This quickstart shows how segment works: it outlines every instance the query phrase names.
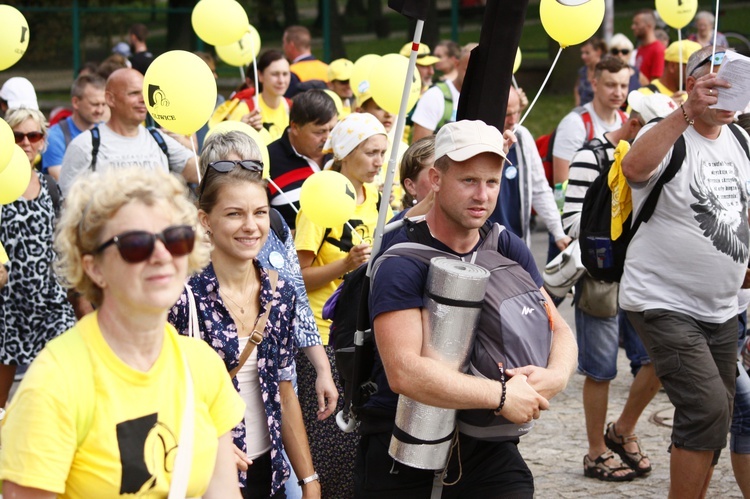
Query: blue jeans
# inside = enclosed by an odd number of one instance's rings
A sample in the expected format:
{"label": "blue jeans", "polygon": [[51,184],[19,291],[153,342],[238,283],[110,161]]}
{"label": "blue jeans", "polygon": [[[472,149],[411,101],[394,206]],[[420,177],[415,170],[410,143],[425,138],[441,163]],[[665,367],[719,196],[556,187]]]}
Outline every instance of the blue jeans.
{"label": "blue jeans", "polygon": [[585,314],[576,304],[575,311],[576,334],[578,346],[578,371],[588,377],[598,381],[608,381],[614,379],[617,374],[617,357],[619,345],[617,316],[604,319]]}
{"label": "blue jeans", "polygon": [[[736,389],[734,401],[734,406],[730,431],[730,451],[740,454],[750,454],[750,377],[741,362],[738,362],[738,371],[739,375],[736,380]],[[746,310],[743,313],[738,315],[739,336],[739,343],[741,346],[746,335]]]}

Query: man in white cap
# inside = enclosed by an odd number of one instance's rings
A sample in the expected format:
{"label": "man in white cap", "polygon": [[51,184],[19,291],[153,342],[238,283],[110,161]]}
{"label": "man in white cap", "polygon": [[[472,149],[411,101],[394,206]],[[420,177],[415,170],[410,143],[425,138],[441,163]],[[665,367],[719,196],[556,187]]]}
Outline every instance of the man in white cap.
{"label": "man in white cap", "polygon": [[740,287],[750,287],[750,230],[748,223],[750,164],[747,134],[733,124],[735,111],[713,108],[731,83],[714,75],[723,61],[728,48],[707,46],[697,51],[688,60],[686,89],[688,98],[683,105],[660,122],[644,127],[622,163],[622,170],[632,189],[633,212],[639,211],[675,154],[684,158],[676,175],[665,184],[648,223],[642,224],[628,245],[618,300],[646,347],[656,372],[675,410],[671,441],[669,497],[704,497],[721,451],[726,445],[732,415],[737,369],[737,294]]}
{"label": "man in white cap", "polygon": [[[529,250],[522,240],[508,231],[495,232],[487,222],[497,200],[503,163],[513,135],[508,133],[505,139],[498,130],[479,121],[461,121],[445,125],[436,136],[435,163],[428,173],[435,202],[423,221],[400,230],[389,241],[389,245],[411,240],[410,232],[418,231],[421,244],[460,256],[469,255],[492,234],[497,238],[497,253],[519,263],[549,303],[549,323],[553,323],[552,344],[547,367],[526,366],[507,372],[512,376],[505,382],[463,374],[423,354],[423,329],[426,325],[423,312],[428,263],[405,257],[383,259],[373,281],[370,306],[380,363],[376,363],[373,375],[378,387],[361,412],[361,441],[355,467],[355,495],[359,498],[392,497],[425,497],[433,487],[434,472],[409,467],[388,457],[388,448],[395,417],[397,394],[402,394],[427,405],[451,409],[482,409],[491,416],[492,411],[515,424],[529,423],[550,406],[548,400],[564,389],[575,367],[576,345],[571,331],[542,288],[542,280]],[[455,453],[450,460],[444,482],[458,482],[444,489],[443,497],[533,497],[533,477],[517,448],[518,436],[502,441],[479,440],[462,432],[458,433],[460,453]],[[531,314],[539,309],[532,307],[526,312]]]}
{"label": "man in white cap", "polygon": [[[584,457],[584,475],[604,481],[628,481],[651,472],[651,465],[646,453],[641,450],[635,430],[638,419],[658,390],[660,385],[643,345],[624,314],[619,315],[615,309],[610,317],[595,316],[581,305],[582,290],[592,278],[585,274],[576,286],[575,310],[576,332],[579,348],[578,371],[585,375],[583,390],[583,403],[589,450]],[[604,133],[601,139],[593,139],[575,153],[570,163],[569,180],[563,212],[563,226],[571,237],[578,238],[583,200],[593,181],[601,174],[606,174],[613,162],[615,147],[622,141],[632,141],[644,125],[655,118],[664,118],[678,107],[671,98],[663,94],[646,95],[633,90],[627,99],[633,110],[626,122],[617,130]],[[625,348],[635,377],[624,409],[619,418],[605,429],[610,381],[616,377],[620,328],[625,339]],[[617,284],[613,283],[605,289],[616,302]],[[622,457],[622,463],[614,456],[613,451]],[[602,284],[597,289],[604,289]]]}
{"label": "man in white cap", "polygon": [[27,79],[23,77],[12,77],[5,82],[0,89],[0,112],[4,115],[9,109],[17,109],[22,107],[39,110],[36,93],[33,84]]}

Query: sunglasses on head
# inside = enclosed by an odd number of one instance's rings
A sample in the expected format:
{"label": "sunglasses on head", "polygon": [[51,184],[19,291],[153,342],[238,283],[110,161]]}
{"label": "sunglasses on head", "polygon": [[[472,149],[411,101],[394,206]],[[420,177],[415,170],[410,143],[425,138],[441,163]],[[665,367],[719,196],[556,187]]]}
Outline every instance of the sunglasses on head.
{"label": "sunglasses on head", "polygon": [[93,253],[100,253],[110,246],[115,245],[124,261],[131,263],[138,263],[147,260],[153,253],[157,239],[161,241],[172,256],[177,257],[187,255],[192,251],[195,241],[195,231],[193,227],[188,225],[178,225],[168,227],[161,232],[156,234],[145,231],[129,231],[115,236],[98,247]]}
{"label": "sunglasses on head", "polygon": [[616,56],[620,54],[624,55],[628,55],[630,53],[630,49],[625,48],[623,49],[613,48],[609,50],[611,54]]}
{"label": "sunglasses on head", "polygon": [[220,173],[229,173],[237,166],[254,173],[263,173],[263,165],[262,161],[252,160],[219,160],[207,164],[208,167],[206,173],[203,177],[199,190],[201,197],[205,187],[208,169],[212,169]]}
{"label": "sunglasses on head", "polygon": [[708,64],[713,60],[713,65],[721,65],[725,56],[725,52],[717,52],[714,54],[708,56],[694,67],[689,76],[691,76],[701,67]]}
{"label": "sunglasses on head", "polygon": [[36,131],[25,133],[14,131],[13,133],[16,145],[23,142],[24,138],[28,139],[30,143],[36,143],[43,139],[44,135],[42,132]]}

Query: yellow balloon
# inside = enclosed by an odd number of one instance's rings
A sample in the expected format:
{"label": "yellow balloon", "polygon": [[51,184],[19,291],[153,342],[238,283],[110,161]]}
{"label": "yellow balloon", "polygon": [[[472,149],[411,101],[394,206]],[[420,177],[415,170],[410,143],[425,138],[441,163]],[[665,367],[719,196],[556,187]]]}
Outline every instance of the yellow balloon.
{"label": "yellow balloon", "polygon": [[540,16],[543,27],[550,37],[559,43],[562,48],[584,42],[596,33],[603,21],[605,9],[605,0],[540,0]]}
{"label": "yellow balloon", "polygon": [[329,228],[341,226],[349,220],[354,213],[356,206],[356,196],[353,185],[343,174],[330,170],[325,170],[313,174],[304,181],[300,194],[300,206],[305,216],[318,226]]}
{"label": "yellow balloon", "polygon": [[369,82],[367,88],[360,91],[360,84],[364,81],[369,81],[370,72],[376,63],[381,59],[381,55],[372,54],[368,54],[361,57],[354,63],[350,80],[350,85],[354,94],[358,97],[361,93],[369,88]]}
{"label": "yellow balloon", "polygon": [[0,5],[0,71],[7,69],[14,65],[25,53],[28,46],[29,38],[29,29],[28,24],[24,16],[15,8],[8,5]]}
{"label": "yellow balloon", "polygon": [[0,119],[0,173],[4,170],[8,164],[13,154],[14,149],[12,147],[15,143],[13,132],[10,126],[4,120]]}
{"label": "yellow balloon", "polygon": [[[404,84],[408,70],[409,60],[398,54],[386,54],[374,66],[370,74],[370,88],[374,100],[380,107],[393,115],[397,115],[399,111]],[[410,111],[420,97],[421,85],[419,73],[415,70],[412,76],[406,111]]]}
{"label": "yellow balloon", "polygon": [[512,71],[514,75],[520,67],[522,60],[522,54],[520,48],[518,46],[516,56],[514,62],[513,70]]}
{"label": "yellow balloon", "polygon": [[217,54],[223,61],[232,66],[242,67],[247,65],[258,55],[261,45],[261,41],[260,36],[256,29],[250,24],[248,30],[239,40],[229,45],[219,46],[215,47]]}
{"label": "yellow balloon", "polygon": [[12,150],[12,155],[10,161],[4,170],[0,174],[0,205],[8,204],[17,200],[25,191],[29,185],[31,172],[29,160],[25,152],[19,146],[14,144]]}
{"label": "yellow balloon", "polygon": [[264,167],[264,177],[268,178],[269,174],[270,161],[267,147],[269,138],[272,141],[271,135],[266,132],[267,137],[253,128],[249,125],[240,121],[223,121],[210,129],[205,138],[206,140],[212,135],[218,133],[226,133],[232,131],[236,131],[244,133],[252,138],[259,148],[261,153],[261,157]]}
{"label": "yellow balloon", "polygon": [[208,120],[214,110],[217,94],[216,81],[211,70],[203,60],[190,52],[175,50],[162,54],[151,63],[144,77],[143,97],[149,112],[156,122],[166,129],[184,135],[189,135],[200,129]]}
{"label": "yellow balloon", "polygon": [[247,31],[247,27],[249,23],[247,15],[243,7],[235,0],[200,0],[193,9],[191,19],[192,26],[197,35],[206,43],[216,46],[224,46],[239,41]]}
{"label": "yellow balloon", "polygon": [[9,259],[7,254],[1,242],[0,243],[0,264],[4,265],[8,263]]}
{"label": "yellow balloon", "polygon": [[698,4],[697,0],[656,0],[655,5],[659,15],[666,24],[676,29],[681,29],[688,25],[694,17],[697,11]]}

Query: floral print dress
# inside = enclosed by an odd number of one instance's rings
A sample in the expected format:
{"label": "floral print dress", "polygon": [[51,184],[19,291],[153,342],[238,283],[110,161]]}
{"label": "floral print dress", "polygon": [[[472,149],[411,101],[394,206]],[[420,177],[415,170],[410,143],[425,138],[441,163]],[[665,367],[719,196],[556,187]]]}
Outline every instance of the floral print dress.
{"label": "floral print dress", "polygon": [[[270,305],[271,309],[265,328],[264,337],[257,349],[259,379],[271,441],[271,460],[272,474],[271,495],[275,494],[289,477],[289,466],[282,455],[281,420],[281,410],[279,382],[292,380],[295,374],[295,359],[294,330],[296,321],[295,308],[295,291],[293,283],[286,281],[280,273],[274,294],[267,274],[256,260],[255,264],[260,270],[261,281],[260,304],[260,314],[264,313]],[[191,277],[188,283],[195,297],[201,338],[214,348],[222,359],[229,372],[239,364],[240,351],[237,327],[219,293],[219,285],[212,263],[199,274]],[[185,290],[169,314],[169,320],[181,335],[188,335],[189,315],[187,290]],[[244,452],[246,427],[244,419],[233,431],[233,443]],[[245,486],[246,472],[239,472],[240,485]],[[238,380],[233,378],[234,387],[239,391]]]}

